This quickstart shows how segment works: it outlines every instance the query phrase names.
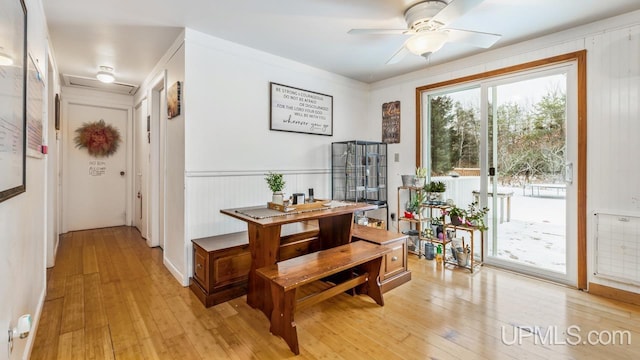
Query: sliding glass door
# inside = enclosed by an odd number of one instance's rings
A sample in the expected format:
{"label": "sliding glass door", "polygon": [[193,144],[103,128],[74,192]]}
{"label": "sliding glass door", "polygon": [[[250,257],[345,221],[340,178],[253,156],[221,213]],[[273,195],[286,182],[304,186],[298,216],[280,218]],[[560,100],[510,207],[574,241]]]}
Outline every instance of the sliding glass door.
{"label": "sliding glass door", "polygon": [[435,91],[423,94],[423,123],[423,159],[428,160],[432,178],[448,184],[446,196],[458,206],[466,208],[473,200],[489,208],[484,246],[485,262],[517,271],[574,285],[577,277],[576,270],[576,188],[572,180],[577,153],[576,68],[571,63],[558,66]]}

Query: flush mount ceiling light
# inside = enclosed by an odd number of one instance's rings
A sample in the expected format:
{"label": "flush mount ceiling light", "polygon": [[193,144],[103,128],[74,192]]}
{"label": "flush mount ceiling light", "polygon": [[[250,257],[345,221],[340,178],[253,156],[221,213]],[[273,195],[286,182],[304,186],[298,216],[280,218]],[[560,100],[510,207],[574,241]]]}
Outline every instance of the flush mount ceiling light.
{"label": "flush mount ceiling light", "polygon": [[96,77],[98,80],[104,83],[111,83],[115,81],[115,78],[113,74],[114,69],[112,67],[106,66],[100,66],[100,69],[97,74]]}
{"label": "flush mount ceiling light", "polygon": [[8,66],[13,65],[13,59],[7,54],[1,51],[0,52],[0,66]]}

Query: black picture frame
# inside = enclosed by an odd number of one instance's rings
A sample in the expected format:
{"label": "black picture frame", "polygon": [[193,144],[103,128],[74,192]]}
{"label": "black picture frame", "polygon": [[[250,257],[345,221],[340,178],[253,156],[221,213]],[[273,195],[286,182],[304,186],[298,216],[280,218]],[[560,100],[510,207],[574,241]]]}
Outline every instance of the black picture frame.
{"label": "black picture frame", "polygon": [[270,130],[310,134],[328,136],[333,136],[333,96],[280,84],[272,82],[270,82]]}
{"label": "black picture frame", "polygon": [[[0,0],[0,23],[8,25],[0,34],[0,43],[6,44],[3,51],[12,64],[7,66],[3,66],[2,72],[5,81],[0,81],[0,95],[11,106],[0,108],[0,121],[3,128],[8,131],[0,140],[0,174],[0,202],[5,201],[26,191],[26,158],[27,142],[26,135],[27,61],[27,10],[24,0]],[[19,79],[12,82],[8,79]]]}

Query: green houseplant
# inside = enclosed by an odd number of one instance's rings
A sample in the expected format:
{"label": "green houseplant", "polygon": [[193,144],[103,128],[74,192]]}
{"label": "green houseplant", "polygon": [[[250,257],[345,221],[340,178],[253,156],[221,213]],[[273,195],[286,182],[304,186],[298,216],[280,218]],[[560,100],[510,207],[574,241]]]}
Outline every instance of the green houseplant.
{"label": "green houseplant", "polygon": [[466,211],[465,222],[467,225],[476,226],[479,230],[484,231],[488,229],[484,221],[484,219],[489,210],[487,207],[480,208],[478,202],[473,201],[468,207]]}
{"label": "green houseplant", "polygon": [[425,185],[423,189],[424,191],[429,193],[428,199],[431,204],[440,204],[444,203],[443,194],[446,189],[446,183],[439,181],[432,181]]}
{"label": "green houseplant", "polygon": [[269,188],[273,194],[272,198],[272,202],[278,204],[283,205],[284,195],[282,191],[286,183],[284,180],[283,174],[270,172],[266,175],[265,179],[267,183]]}
{"label": "green houseplant", "polygon": [[454,206],[448,210],[447,213],[449,215],[451,223],[454,225],[459,225],[463,224],[463,222],[466,216],[466,211],[462,208],[456,207],[458,206]]}

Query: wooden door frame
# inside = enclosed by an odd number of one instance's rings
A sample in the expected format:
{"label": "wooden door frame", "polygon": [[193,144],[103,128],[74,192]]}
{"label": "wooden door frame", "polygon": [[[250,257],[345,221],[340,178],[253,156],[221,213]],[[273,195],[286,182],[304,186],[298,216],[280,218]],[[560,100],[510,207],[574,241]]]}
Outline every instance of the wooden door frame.
{"label": "wooden door frame", "polygon": [[577,289],[587,289],[587,178],[586,174],[587,160],[587,95],[586,50],[574,52],[493,70],[445,81],[427,85],[416,88],[416,167],[423,166],[422,155],[422,124],[421,120],[422,108],[422,92],[430,91],[437,89],[505,75],[568,62],[577,62],[577,124],[578,128],[577,141],[578,145],[577,164],[577,274]]}

